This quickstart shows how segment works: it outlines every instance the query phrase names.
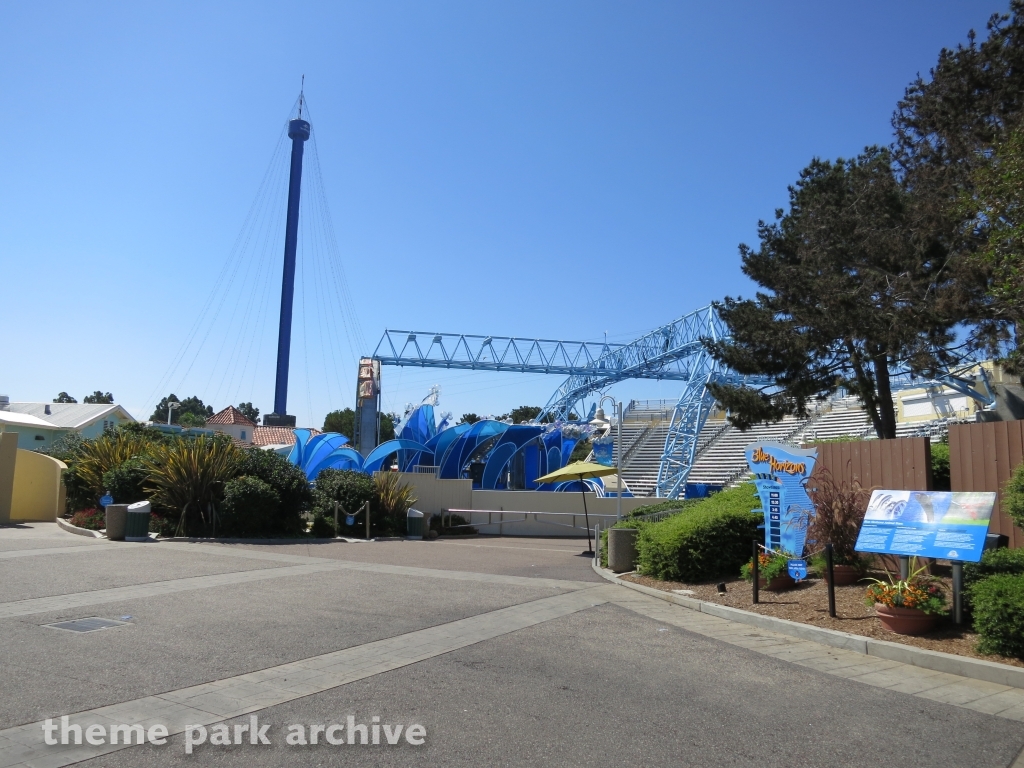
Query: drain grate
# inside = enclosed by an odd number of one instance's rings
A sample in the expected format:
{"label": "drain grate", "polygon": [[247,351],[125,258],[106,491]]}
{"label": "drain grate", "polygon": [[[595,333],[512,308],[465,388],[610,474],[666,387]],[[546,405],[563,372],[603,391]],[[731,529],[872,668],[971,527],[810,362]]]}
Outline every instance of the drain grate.
{"label": "drain grate", "polygon": [[79,633],[83,633],[124,626],[130,622],[112,620],[95,617],[85,618],[41,625],[43,626],[61,630]]}

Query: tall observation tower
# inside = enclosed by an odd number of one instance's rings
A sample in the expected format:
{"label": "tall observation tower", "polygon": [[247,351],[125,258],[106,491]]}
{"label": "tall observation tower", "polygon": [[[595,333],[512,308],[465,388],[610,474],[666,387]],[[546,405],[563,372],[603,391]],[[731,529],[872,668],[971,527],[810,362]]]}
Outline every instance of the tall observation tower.
{"label": "tall observation tower", "polygon": [[295,427],[297,417],[287,414],[287,400],[294,285],[304,143],[310,138],[311,124],[302,118],[304,98],[300,92],[298,117],[289,121],[288,135],[292,142],[283,271],[274,406],[273,412],[264,416],[264,424],[268,426]]}

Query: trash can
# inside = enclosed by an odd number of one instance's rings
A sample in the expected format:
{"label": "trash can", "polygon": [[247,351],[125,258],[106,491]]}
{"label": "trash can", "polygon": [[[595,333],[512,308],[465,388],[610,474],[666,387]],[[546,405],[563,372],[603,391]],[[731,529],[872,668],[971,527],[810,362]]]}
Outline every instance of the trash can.
{"label": "trash can", "polygon": [[141,542],[149,540],[149,528],[151,513],[151,504],[147,500],[128,505],[127,510],[125,528],[125,540],[131,542]]}
{"label": "trash can", "polygon": [[105,525],[107,538],[111,540],[124,540],[125,536],[125,530],[128,505],[124,504],[108,504],[105,508]]}
{"label": "trash can", "polygon": [[627,572],[635,570],[637,529],[623,528],[609,528],[608,533],[608,565],[610,570],[617,573]]}
{"label": "trash can", "polygon": [[424,533],[424,516],[423,512],[410,508],[407,514],[407,539],[423,539]]}

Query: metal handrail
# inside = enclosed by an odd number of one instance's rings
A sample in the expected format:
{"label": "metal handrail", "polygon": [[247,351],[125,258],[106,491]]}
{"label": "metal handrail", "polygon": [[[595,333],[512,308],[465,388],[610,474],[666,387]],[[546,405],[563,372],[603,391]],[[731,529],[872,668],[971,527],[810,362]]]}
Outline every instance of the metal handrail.
{"label": "metal handrail", "polygon": [[[533,522],[585,531],[587,530],[587,526],[582,527],[575,525],[576,518],[586,518],[585,513],[534,512],[526,511],[504,510],[448,509],[447,512],[449,525],[443,527],[450,529],[470,527],[479,527],[495,525],[501,526],[509,524],[528,522],[532,516]],[[538,515],[573,518],[571,523],[563,523],[547,521],[538,519]],[[589,516],[595,518],[595,523],[604,519],[617,520],[617,516],[613,514],[601,513],[590,513]],[[452,514],[464,515],[469,522],[455,526],[451,525]],[[488,523],[472,523],[472,514],[488,514]],[[520,519],[509,520],[503,519],[506,514],[517,515],[522,515]],[[495,521],[491,516],[498,515],[499,519]],[[442,526],[444,518],[444,513],[442,513]]]}
{"label": "metal handrail", "polygon": [[625,469],[629,464],[636,452],[649,435],[656,429],[656,424],[653,420],[637,435],[626,450],[621,456],[620,465],[621,469]]}

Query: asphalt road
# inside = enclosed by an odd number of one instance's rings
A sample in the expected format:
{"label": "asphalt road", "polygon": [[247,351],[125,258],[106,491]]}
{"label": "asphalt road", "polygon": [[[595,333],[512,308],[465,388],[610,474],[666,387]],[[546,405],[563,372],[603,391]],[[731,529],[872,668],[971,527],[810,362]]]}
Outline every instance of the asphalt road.
{"label": "asphalt road", "polygon": [[[283,765],[478,766],[666,766],[780,768],[877,766],[897,763],[965,768],[1012,765],[1024,744],[1024,723],[858,683],[778,660],[647,618],[617,605],[603,603],[256,712],[271,745],[198,746],[187,756],[183,735],[171,736],[166,745],[133,747],[79,763],[98,766],[272,766]],[[346,569],[190,590],[161,596],[0,619],[0,730],[107,704],[128,701],[477,617],[487,617],[564,592],[551,586],[436,577],[429,570],[549,579],[600,584],[576,540],[477,539],[455,542],[259,546],[223,545],[255,559],[220,556],[212,545],[191,550],[99,543],[93,551],[0,558],[0,606],[28,595],[80,594],[122,585],[285,566],[259,558],[261,553],[284,553],[348,563],[410,566],[428,570],[403,574]],[[287,725],[344,723],[350,714],[358,723],[421,724],[427,732],[423,745],[286,745]],[[0,552],[80,546],[73,536],[40,527],[0,529]],[[132,615],[130,626],[77,636],[40,626],[62,618]],[[248,723],[248,715],[227,723]]]}

